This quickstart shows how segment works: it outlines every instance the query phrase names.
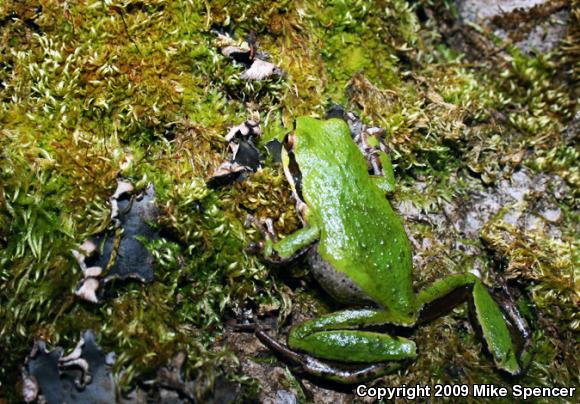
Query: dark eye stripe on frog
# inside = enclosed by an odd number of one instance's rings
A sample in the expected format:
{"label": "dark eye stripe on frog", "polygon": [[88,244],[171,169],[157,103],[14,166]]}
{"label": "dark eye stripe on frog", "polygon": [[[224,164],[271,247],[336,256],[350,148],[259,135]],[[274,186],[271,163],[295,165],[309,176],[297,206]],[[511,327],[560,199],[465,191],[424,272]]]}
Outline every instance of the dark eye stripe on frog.
{"label": "dark eye stripe on frog", "polygon": [[302,176],[295,158],[294,152],[291,149],[287,151],[289,160],[288,168],[292,176],[296,192],[301,201],[303,201],[302,188]]}

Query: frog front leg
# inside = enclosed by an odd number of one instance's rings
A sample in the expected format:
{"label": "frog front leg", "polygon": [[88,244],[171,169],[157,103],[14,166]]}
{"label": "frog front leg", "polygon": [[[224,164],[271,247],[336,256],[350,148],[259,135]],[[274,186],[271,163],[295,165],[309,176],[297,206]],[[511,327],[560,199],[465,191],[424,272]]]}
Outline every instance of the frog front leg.
{"label": "frog front leg", "polygon": [[313,243],[319,238],[320,231],[319,227],[314,224],[303,227],[287,236],[283,239],[279,241],[275,241],[269,237],[266,238],[264,248],[264,256],[271,259],[273,258],[282,261],[287,261],[291,260],[301,252]]}
{"label": "frog front leg", "polygon": [[281,240],[278,239],[274,232],[272,223],[269,219],[265,223],[258,220],[255,217],[248,215],[245,222],[245,226],[252,224],[263,236],[264,240],[257,243],[252,243],[245,251],[255,253],[261,253],[266,261],[272,264],[281,264],[293,261],[307,251],[309,246],[319,239],[320,230],[318,226],[314,224],[310,225],[308,224]]}
{"label": "frog front leg", "polygon": [[[363,328],[390,324],[410,327],[413,324],[401,324],[398,319],[381,310],[361,309],[359,310],[344,310],[307,321],[292,328],[288,336],[288,347],[283,346],[262,331],[257,335],[263,343],[293,363],[301,366],[304,371],[310,374],[343,383],[354,383],[372,379],[392,372],[402,367],[402,362],[416,358],[416,347],[414,342],[402,337],[393,337],[385,333],[360,330]],[[346,370],[332,366],[318,360],[318,358],[352,364],[368,364],[361,369]]]}
{"label": "frog front leg", "polygon": [[394,192],[395,186],[395,181],[394,172],[391,160],[388,154],[382,150],[376,150],[371,158],[373,162],[372,165],[374,175],[370,176],[377,187],[381,189],[384,193],[388,195]]}
{"label": "frog front leg", "polygon": [[427,321],[434,317],[429,312],[429,306],[434,306],[443,301],[447,300],[447,308],[453,307],[464,299],[453,301],[450,297],[454,292],[463,290],[471,293],[473,305],[478,323],[481,328],[483,338],[498,367],[507,372],[514,375],[520,374],[522,370],[519,362],[517,350],[502,311],[485,286],[478,277],[470,273],[453,275],[436,282],[418,294],[417,299],[417,304],[422,313],[419,321]]}

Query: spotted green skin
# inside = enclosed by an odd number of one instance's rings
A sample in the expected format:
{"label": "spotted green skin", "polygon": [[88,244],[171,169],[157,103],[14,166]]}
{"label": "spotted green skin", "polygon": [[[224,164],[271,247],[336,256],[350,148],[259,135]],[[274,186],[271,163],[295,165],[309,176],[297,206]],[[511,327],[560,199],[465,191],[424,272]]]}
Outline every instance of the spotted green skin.
{"label": "spotted green skin", "polygon": [[[476,315],[485,341],[498,367],[512,374],[518,374],[521,370],[511,336],[502,312],[485,287],[475,275],[469,273],[453,275],[435,283],[416,295],[412,287],[412,251],[401,220],[395,213],[385,195],[385,190],[392,189],[393,184],[384,184],[393,176],[375,177],[368,174],[366,160],[353,141],[346,123],[340,119],[320,120],[308,117],[299,117],[296,122],[292,153],[301,175],[301,192],[303,201],[308,207],[304,218],[307,226],[277,243],[268,243],[266,255],[275,255],[284,260],[319,239],[319,253],[334,271],[342,272],[369,298],[377,304],[378,309],[353,309],[340,311],[311,320],[294,327],[287,338],[289,347],[317,358],[352,363],[369,363],[412,359],[416,357],[415,343],[409,339],[363,330],[371,326],[390,324],[411,326],[415,324],[424,305],[443,298],[458,288],[465,287],[471,290]],[[290,162],[290,157],[286,152],[283,157],[286,170]],[[323,376],[333,379],[332,374],[328,372]],[[381,159],[386,161],[389,157],[382,154]]]}

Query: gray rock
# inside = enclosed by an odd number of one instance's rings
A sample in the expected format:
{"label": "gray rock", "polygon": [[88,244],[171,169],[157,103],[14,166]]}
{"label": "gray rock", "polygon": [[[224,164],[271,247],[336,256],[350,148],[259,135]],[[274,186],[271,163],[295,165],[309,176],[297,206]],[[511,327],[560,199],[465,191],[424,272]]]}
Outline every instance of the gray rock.
{"label": "gray rock", "polygon": [[[460,18],[463,23],[475,23],[492,30],[496,36],[505,40],[512,40],[519,49],[526,53],[536,52],[545,53],[557,47],[561,39],[565,36],[570,13],[568,9],[554,6],[550,7],[545,18],[538,19],[536,14],[529,11],[534,8],[549,4],[546,0],[455,0]],[[513,14],[517,27],[503,27],[493,21],[498,18],[510,20]],[[525,22],[519,21],[523,17]],[[524,27],[525,23],[529,27]]]}

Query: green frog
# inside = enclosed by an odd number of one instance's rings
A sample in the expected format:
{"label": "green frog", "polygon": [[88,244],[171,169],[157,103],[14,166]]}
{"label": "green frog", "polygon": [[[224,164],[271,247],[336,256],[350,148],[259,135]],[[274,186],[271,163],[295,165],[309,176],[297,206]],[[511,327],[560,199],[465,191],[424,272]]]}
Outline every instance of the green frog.
{"label": "green frog", "polygon": [[[289,332],[287,345],[280,343],[263,330],[256,331],[258,339],[310,375],[343,383],[354,383],[375,378],[398,369],[418,355],[413,340],[379,331],[381,327],[414,327],[441,314],[433,312],[471,297],[476,318],[484,340],[498,368],[516,376],[523,371],[520,356],[510,332],[509,321],[478,276],[470,272],[448,276],[416,294],[412,285],[412,249],[401,220],[394,211],[386,197],[394,188],[394,177],[388,154],[379,150],[375,153],[385,170],[385,175],[369,175],[368,162],[353,140],[348,125],[341,119],[320,120],[309,117],[301,117],[296,120],[295,130],[285,138],[282,160],[285,172],[293,191],[303,223],[301,229],[279,241],[270,235],[261,245],[266,258],[277,262],[290,260],[308,248],[307,257],[315,277],[330,295],[343,302],[352,303],[352,308],[324,315],[295,326]],[[353,369],[344,368],[344,364],[353,365]]]}

